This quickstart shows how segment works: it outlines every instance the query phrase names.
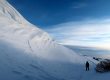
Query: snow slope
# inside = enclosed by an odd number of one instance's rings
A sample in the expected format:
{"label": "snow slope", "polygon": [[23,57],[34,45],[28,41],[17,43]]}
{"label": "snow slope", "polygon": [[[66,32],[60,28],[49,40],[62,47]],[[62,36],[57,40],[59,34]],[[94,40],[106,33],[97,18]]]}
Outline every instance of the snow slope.
{"label": "snow slope", "polygon": [[[75,79],[74,80],[78,78],[80,74],[80,67],[83,65],[81,65],[84,61],[82,60],[83,58],[72,51],[58,44],[44,31],[38,28],[30,23],[21,16],[6,0],[0,0],[0,80],[71,80]],[[77,70],[77,74],[76,72]]]}

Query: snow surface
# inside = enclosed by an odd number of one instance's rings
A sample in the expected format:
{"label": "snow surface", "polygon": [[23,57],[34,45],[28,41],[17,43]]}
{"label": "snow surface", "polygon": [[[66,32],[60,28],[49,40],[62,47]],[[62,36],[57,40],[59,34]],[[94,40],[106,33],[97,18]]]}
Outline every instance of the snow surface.
{"label": "snow surface", "polygon": [[[89,80],[104,80],[106,76],[108,78],[105,80],[109,80],[108,76],[110,76],[110,74],[99,74],[94,71],[94,65],[92,62],[95,60],[91,61],[93,59],[89,57],[84,57],[77,54],[73,51],[63,46],[58,44],[44,31],[38,28],[30,23],[21,16],[6,0],[0,0],[0,80],[88,80],[88,78],[90,78]],[[91,62],[91,70],[90,72],[86,72],[84,66],[85,61],[89,59]]]}

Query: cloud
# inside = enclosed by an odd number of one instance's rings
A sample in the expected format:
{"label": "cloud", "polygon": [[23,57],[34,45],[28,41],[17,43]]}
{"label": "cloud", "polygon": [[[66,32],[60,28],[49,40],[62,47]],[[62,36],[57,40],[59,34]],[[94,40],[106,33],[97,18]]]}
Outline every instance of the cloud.
{"label": "cloud", "polygon": [[58,42],[62,44],[73,45],[87,46],[96,47],[110,48],[110,19],[101,19],[99,20],[88,20],[76,22],[72,22],[64,23],[58,25],[52,26],[55,27],[47,30]]}

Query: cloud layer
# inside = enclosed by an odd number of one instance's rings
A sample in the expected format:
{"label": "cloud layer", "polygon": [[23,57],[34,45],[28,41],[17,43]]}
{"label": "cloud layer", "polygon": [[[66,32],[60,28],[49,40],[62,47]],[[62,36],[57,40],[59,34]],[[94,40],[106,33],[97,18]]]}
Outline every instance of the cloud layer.
{"label": "cloud layer", "polygon": [[54,28],[46,30],[59,42],[59,43],[69,45],[75,45],[86,46],[97,47],[110,48],[110,19],[101,19],[99,20],[88,20],[77,22],[72,22],[64,23],[57,25],[54,26]]}

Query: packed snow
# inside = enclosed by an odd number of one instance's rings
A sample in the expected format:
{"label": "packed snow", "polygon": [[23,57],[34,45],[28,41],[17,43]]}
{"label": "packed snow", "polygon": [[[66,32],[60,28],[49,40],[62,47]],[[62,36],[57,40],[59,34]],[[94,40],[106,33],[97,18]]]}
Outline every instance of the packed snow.
{"label": "packed snow", "polygon": [[[109,80],[110,73],[100,74],[95,72],[94,67],[96,66],[93,64],[98,62],[94,60],[90,57],[85,57],[78,54],[74,52],[74,51],[63,46],[58,44],[44,31],[42,30],[30,23],[22,17],[22,15],[15,9],[5,0],[0,0],[0,80],[88,80],[89,77],[89,80],[105,80],[103,79]],[[90,71],[86,72],[85,69],[85,63],[88,59],[89,60],[91,64],[91,68]]]}

